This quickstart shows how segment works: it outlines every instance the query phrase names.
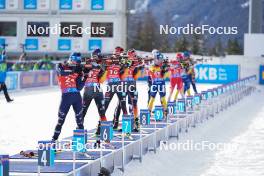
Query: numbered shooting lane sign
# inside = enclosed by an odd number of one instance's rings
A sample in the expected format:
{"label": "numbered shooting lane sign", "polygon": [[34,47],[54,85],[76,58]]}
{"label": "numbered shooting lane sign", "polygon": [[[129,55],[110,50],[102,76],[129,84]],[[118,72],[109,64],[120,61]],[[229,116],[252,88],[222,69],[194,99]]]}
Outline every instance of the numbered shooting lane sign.
{"label": "numbered shooting lane sign", "polygon": [[199,105],[201,102],[201,94],[195,94],[194,99],[194,101],[195,105]]}
{"label": "numbered shooting lane sign", "polygon": [[168,105],[168,109],[167,107],[168,113],[168,115],[175,115],[176,113],[177,108],[176,107],[176,103],[174,102],[169,102]]}
{"label": "numbered shooting lane sign", "polygon": [[195,102],[194,103],[194,99],[193,96],[187,96],[186,101],[186,108],[190,110],[192,110]]}
{"label": "numbered shooting lane sign", "polygon": [[55,160],[55,143],[52,141],[39,141],[38,144],[38,166],[54,166]]}
{"label": "numbered shooting lane sign", "polygon": [[186,106],[185,99],[178,99],[177,104],[177,112],[180,113],[185,113],[186,111]]}
{"label": "numbered shooting lane sign", "polygon": [[131,133],[133,128],[134,123],[134,119],[133,115],[123,115],[122,122],[122,132],[125,133]]}
{"label": "numbered shooting lane sign", "polygon": [[140,110],[140,124],[143,126],[151,124],[150,123],[150,113],[148,109],[144,109]]}
{"label": "numbered shooting lane sign", "polygon": [[208,97],[207,91],[202,91],[202,100],[207,100],[208,99],[207,95]]}
{"label": "numbered shooting lane sign", "polygon": [[0,176],[9,176],[9,155],[0,155]]}
{"label": "numbered shooting lane sign", "polygon": [[78,129],[76,130],[73,131],[72,148],[75,153],[76,152],[86,152],[87,135],[87,130],[81,129]]}
{"label": "numbered shooting lane sign", "polygon": [[100,133],[100,140],[110,142],[113,138],[113,125],[112,121],[103,121],[101,122]]}
{"label": "numbered shooting lane sign", "polygon": [[162,106],[155,106],[154,113],[154,117],[156,121],[160,121],[163,120],[164,117],[163,108]]}

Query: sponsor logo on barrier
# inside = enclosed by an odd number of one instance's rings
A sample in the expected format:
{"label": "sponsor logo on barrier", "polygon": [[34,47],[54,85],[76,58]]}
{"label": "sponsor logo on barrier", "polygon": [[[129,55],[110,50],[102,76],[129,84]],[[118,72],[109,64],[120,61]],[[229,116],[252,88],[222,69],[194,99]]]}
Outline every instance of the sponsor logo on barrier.
{"label": "sponsor logo on barrier", "polygon": [[202,65],[197,65],[195,68],[196,77],[196,81],[199,83],[205,83],[222,84],[231,83],[229,82],[237,81],[239,78],[239,66],[237,65],[208,65],[204,64]]}
{"label": "sponsor logo on barrier", "polygon": [[104,10],[104,0],[92,0],[91,3],[91,9],[94,10]]}
{"label": "sponsor logo on barrier", "polygon": [[20,87],[23,88],[40,87],[45,86],[49,86],[50,84],[50,72],[48,71],[33,71],[31,72],[21,72],[20,77]]}

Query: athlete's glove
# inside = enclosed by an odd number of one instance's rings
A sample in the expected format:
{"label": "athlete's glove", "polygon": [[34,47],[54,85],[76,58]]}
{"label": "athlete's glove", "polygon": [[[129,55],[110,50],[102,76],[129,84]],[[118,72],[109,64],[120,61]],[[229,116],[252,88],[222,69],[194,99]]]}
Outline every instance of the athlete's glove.
{"label": "athlete's glove", "polygon": [[82,74],[83,69],[82,69],[81,65],[77,65],[73,67],[74,74],[75,73]]}
{"label": "athlete's glove", "polygon": [[86,64],[83,66],[83,70],[84,74],[88,74],[92,69],[92,65],[90,64]]}
{"label": "athlete's glove", "polygon": [[124,65],[126,64],[126,59],[124,58],[123,57],[120,61],[121,64]]}
{"label": "athlete's glove", "polygon": [[132,61],[131,60],[127,60],[126,65],[127,63],[128,68],[129,67],[132,65]]}

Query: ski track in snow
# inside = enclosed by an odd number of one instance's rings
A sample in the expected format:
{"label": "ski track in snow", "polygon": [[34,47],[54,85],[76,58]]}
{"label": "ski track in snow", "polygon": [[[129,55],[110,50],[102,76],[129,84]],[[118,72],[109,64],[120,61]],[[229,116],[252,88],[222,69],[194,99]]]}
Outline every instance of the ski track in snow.
{"label": "ski track in snow", "polygon": [[[264,103],[262,98],[264,93],[262,92],[246,98],[231,108],[227,111],[222,112],[214,118],[197,125],[197,128],[191,129],[189,133],[181,133],[179,141],[175,139],[170,140],[170,143],[174,142],[185,142],[189,140],[196,142],[207,141],[215,143],[226,143],[239,148],[229,150],[213,151],[206,150],[202,151],[158,151],[157,154],[149,153],[144,156],[142,165],[137,161],[130,162],[126,167],[125,176],[160,176],[164,175],[173,176],[236,176],[259,176],[264,175]],[[57,113],[61,95],[58,88],[47,88],[43,89],[10,93],[15,100],[13,104],[5,103],[4,96],[0,93],[0,153],[7,153],[11,155],[23,150],[35,148],[38,140],[46,140],[50,139],[57,121]],[[85,128],[90,129],[95,128],[98,120],[98,113],[94,102],[92,102],[85,119]],[[61,139],[72,135],[72,130],[76,127],[73,110],[71,109],[68,115],[62,130]],[[139,97],[139,109],[147,108],[147,93],[146,84],[138,83]],[[118,99],[114,97],[107,112],[107,116],[108,120],[112,120],[112,116]],[[198,85],[199,91],[216,86],[217,85]],[[119,171],[115,171],[113,175],[122,175]],[[159,104],[159,96],[157,96],[155,104]]]}

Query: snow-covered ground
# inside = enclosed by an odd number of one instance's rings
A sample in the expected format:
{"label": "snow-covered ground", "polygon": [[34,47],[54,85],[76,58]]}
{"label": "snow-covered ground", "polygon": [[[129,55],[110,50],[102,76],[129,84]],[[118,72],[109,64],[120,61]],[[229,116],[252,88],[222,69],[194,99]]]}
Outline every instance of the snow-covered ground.
{"label": "snow-covered ground", "polygon": [[[175,140],[170,140],[170,143],[187,143],[191,141],[195,144],[203,142],[217,144],[224,144],[226,148],[218,150],[211,150],[207,147],[204,151],[187,150],[171,151],[159,150],[157,154],[151,153],[147,155],[143,158],[143,165],[136,161],[129,163],[126,168],[125,176],[157,176],[166,175],[171,176],[175,175],[180,176],[264,176],[264,106],[263,97],[264,95],[263,88],[259,88],[261,92],[256,92],[253,96],[245,98],[242,102],[232,107],[228,110],[198,126],[182,136],[179,141]],[[122,175],[117,170],[114,175]]]}
{"label": "snow-covered ground", "polygon": [[[264,90],[244,99],[243,101],[217,116],[191,130],[189,133],[181,135],[180,141],[170,140],[170,143],[191,141],[197,143],[204,141],[208,141],[214,143],[224,143],[232,146],[236,146],[235,149],[216,151],[211,151],[207,150],[201,151],[160,151],[156,154],[150,153],[144,157],[142,165],[136,161],[129,163],[126,167],[126,171],[124,175],[129,176],[159,176],[163,175],[194,176],[198,175],[207,176],[227,176],[231,175],[244,176],[252,175],[257,176],[264,175],[264,101],[263,103]],[[22,150],[33,148],[36,146],[38,140],[50,139],[57,121],[57,112],[60,99],[60,91],[56,88],[47,88],[43,90],[26,91],[10,93],[15,100],[14,103],[8,104],[6,103],[2,94],[0,94],[0,153],[14,154]],[[95,128],[98,119],[98,115],[94,101],[86,116],[85,125],[87,129]],[[76,126],[73,111],[71,110],[67,117],[66,121],[63,128],[61,138],[72,135],[72,131]],[[141,109],[146,108],[147,102],[147,93],[146,84],[138,83],[139,95],[139,106]],[[110,107],[107,112],[108,120],[112,119],[112,115],[117,102],[116,96],[111,103]],[[200,91],[216,85],[197,85]],[[118,175],[122,174],[117,171],[113,175]],[[155,103],[159,104],[158,96]]]}
{"label": "snow-covered ground", "polygon": [[[15,101],[11,103],[6,103],[3,94],[0,92],[0,153],[14,154],[26,149],[35,148],[38,140],[50,140],[53,134],[55,126],[57,122],[57,117],[61,94],[58,88],[54,87],[55,88],[45,88],[11,93],[11,97],[15,99]],[[64,124],[60,138],[61,139],[72,135],[73,131],[76,127],[76,124],[73,110],[71,109]],[[92,129],[96,127],[98,120],[98,114],[96,106],[93,100],[85,119],[85,127],[88,129]],[[140,81],[137,86],[139,91],[139,108],[142,109],[147,107],[147,85]],[[115,95],[107,111],[107,119],[112,120],[115,108],[117,104],[117,98]],[[198,85],[198,89],[203,90],[215,85]],[[159,104],[159,96],[157,96],[156,103]]]}

